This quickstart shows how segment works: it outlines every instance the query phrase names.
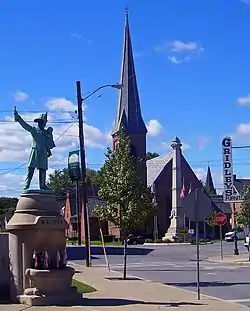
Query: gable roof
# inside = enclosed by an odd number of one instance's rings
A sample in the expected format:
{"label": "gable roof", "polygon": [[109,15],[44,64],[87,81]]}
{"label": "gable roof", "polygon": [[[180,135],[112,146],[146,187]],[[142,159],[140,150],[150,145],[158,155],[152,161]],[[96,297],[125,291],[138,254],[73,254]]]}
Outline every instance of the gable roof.
{"label": "gable roof", "polygon": [[234,181],[234,185],[238,192],[241,193],[243,189],[245,186],[249,186],[250,184],[250,179],[242,179],[244,178],[238,179],[236,178]]}
{"label": "gable roof", "polygon": [[171,153],[156,157],[146,161],[147,173],[147,184],[148,186],[152,186],[152,185],[158,177],[167,164],[172,160],[172,153]]}

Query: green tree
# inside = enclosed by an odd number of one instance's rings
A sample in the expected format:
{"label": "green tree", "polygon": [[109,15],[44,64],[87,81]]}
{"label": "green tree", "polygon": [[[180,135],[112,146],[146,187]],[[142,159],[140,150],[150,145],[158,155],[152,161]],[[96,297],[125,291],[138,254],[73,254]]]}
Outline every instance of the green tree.
{"label": "green tree", "polygon": [[110,221],[119,228],[124,242],[124,261],[123,278],[126,279],[127,247],[127,239],[134,229],[141,225],[144,225],[149,214],[154,211],[156,207],[153,203],[153,195],[150,189],[144,184],[136,167],[136,160],[131,156],[130,149],[130,138],[125,134],[122,128],[118,133],[118,145],[113,153],[109,147],[107,150],[106,155],[106,160],[100,171],[100,184],[99,197],[106,202],[106,206],[98,206],[95,208],[95,212],[98,217],[103,220]]}
{"label": "green tree", "polygon": [[213,209],[212,213],[205,218],[205,221],[209,226],[214,227],[215,225],[214,219],[217,212],[214,210]]}
{"label": "green tree", "polygon": [[146,156],[146,160],[149,160],[159,156],[159,154],[155,152],[151,153],[152,152],[147,152]]}
{"label": "green tree", "polygon": [[242,192],[242,198],[243,200],[240,211],[239,212],[235,212],[235,216],[236,220],[239,225],[248,226],[250,226],[250,186],[245,186]]}
{"label": "green tree", "polygon": [[[73,187],[74,185],[69,176],[68,170],[69,169],[65,168],[63,169],[55,170],[54,172],[49,175],[48,182],[48,186],[53,190],[56,195],[62,197],[60,198],[65,198],[66,196],[67,190]],[[86,172],[88,185],[90,186],[91,185],[99,187],[99,172],[92,169],[87,168]]]}
{"label": "green tree", "polygon": [[16,208],[16,207],[18,200],[17,198],[5,197],[0,197],[0,221],[3,221],[5,218],[6,217],[8,221],[11,218]]}

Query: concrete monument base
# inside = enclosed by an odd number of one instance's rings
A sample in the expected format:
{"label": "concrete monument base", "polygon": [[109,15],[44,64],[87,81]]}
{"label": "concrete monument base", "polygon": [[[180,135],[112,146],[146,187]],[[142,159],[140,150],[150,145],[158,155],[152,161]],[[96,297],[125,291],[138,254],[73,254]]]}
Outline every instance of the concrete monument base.
{"label": "concrete monument base", "polygon": [[82,294],[78,293],[76,287],[71,286],[72,280],[75,271],[72,267],[67,267],[63,269],[47,270],[26,269],[25,273],[29,281],[30,287],[24,290],[24,294],[19,296],[20,303],[26,304],[30,306],[68,305],[76,305],[83,298]]}
{"label": "concrete monument base", "polygon": [[165,232],[165,236],[162,239],[163,242],[169,241],[174,242],[178,239],[183,237],[181,235],[176,232],[178,231],[174,229],[170,229],[166,234]]}

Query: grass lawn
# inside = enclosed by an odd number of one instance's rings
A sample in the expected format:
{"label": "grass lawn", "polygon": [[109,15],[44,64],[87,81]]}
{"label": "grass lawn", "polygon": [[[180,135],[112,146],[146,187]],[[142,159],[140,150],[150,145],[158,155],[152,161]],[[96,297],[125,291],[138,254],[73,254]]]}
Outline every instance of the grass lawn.
{"label": "grass lawn", "polygon": [[78,292],[81,293],[91,293],[96,291],[96,289],[88,285],[74,279],[72,281],[72,286],[75,286],[76,287]]}
{"label": "grass lawn", "polygon": [[[105,244],[106,246],[111,245],[119,246],[122,245],[122,242],[118,241],[120,242],[106,242]],[[102,241],[91,241],[91,245],[102,245]],[[86,242],[82,241],[83,244],[86,244],[84,243]]]}
{"label": "grass lawn", "polygon": [[[122,242],[107,242],[106,241],[105,246],[121,246],[122,244]],[[91,245],[96,246],[102,246],[102,242],[100,241],[91,241]],[[67,245],[77,245],[77,241],[73,243],[69,242],[67,242]],[[82,241],[82,245],[85,245],[85,241]]]}

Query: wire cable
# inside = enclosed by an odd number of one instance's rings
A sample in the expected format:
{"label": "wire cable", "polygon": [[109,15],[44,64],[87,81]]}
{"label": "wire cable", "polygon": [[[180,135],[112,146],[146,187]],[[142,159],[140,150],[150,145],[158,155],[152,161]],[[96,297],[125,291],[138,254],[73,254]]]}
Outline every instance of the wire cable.
{"label": "wire cable", "polygon": [[[9,170],[9,171],[2,173],[0,173],[0,176],[5,175],[11,173],[16,170],[20,168],[21,168],[26,165],[28,161],[26,161],[26,162],[14,168]],[[60,138],[64,136],[64,135],[72,126],[76,124],[77,121],[74,122],[63,132],[55,139],[55,142],[59,140]]]}

